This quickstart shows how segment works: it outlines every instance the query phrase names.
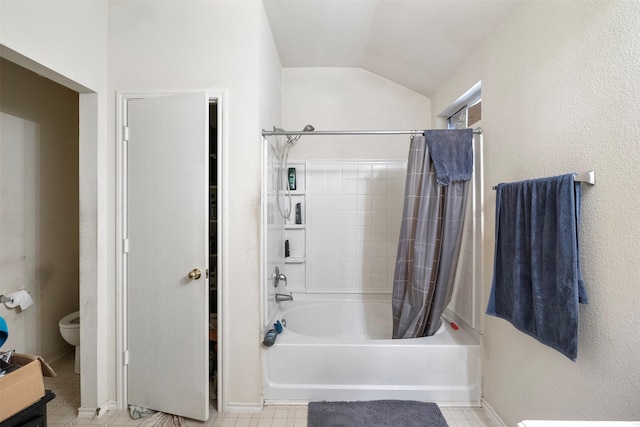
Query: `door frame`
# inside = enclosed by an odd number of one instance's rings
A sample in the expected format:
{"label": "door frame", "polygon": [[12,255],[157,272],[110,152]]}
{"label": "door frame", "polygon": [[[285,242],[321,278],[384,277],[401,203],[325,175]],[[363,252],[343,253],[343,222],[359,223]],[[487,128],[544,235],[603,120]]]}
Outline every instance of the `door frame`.
{"label": "door frame", "polygon": [[[224,254],[226,253],[227,239],[224,231],[225,215],[223,207],[227,205],[226,196],[226,156],[228,144],[227,136],[228,122],[228,91],[219,89],[206,89],[203,90],[131,92],[116,92],[116,160],[116,184],[115,188],[116,208],[116,227],[115,246],[116,274],[115,278],[116,324],[116,399],[118,409],[126,409],[127,401],[127,375],[125,353],[127,346],[127,314],[125,309],[127,302],[127,281],[124,261],[125,257],[123,244],[126,213],[126,159],[124,155],[124,128],[127,124],[128,111],[127,106],[129,100],[173,95],[197,92],[206,92],[209,101],[207,108],[214,101],[217,105],[217,143],[218,160],[217,183],[217,240],[218,244],[217,255],[217,340],[217,370],[218,374],[217,393],[217,412],[223,411],[225,399],[223,394],[224,368],[223,352],[224,344],[223,327],[225,319],[224,314],[223,291],[226,280],[226,272],[224,268]],[[209,141],[202,141],[208,145]]]}

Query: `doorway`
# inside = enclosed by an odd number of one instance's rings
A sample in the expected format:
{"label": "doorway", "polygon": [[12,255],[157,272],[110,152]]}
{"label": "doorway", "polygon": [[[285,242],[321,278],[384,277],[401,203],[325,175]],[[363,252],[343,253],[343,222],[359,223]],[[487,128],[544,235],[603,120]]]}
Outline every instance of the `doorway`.
{"label": "doorway", "polygon": [[216,409],[218,408],[218,301],[218,217],[219,206],[218,197],[218,107],[217,100],[209,100],[209,107],[209,397]]}
{"label": "doorway", "polygon": [[[115,342],[111,333],[100,333],[111,330],[115,314],[111,310],[113,299],[109,297],[112,288],[105,273],[109,268],[109,257],[105,254],[114,239],[102,232],[107,229],[111,216],[104,190],[110,188],[112,180],[108,156],[96,154],[109,152],[106,133],[101,131],[106,123],[102,113],[107,107],[106,97],[99,93],[102,87],[103,78],[92,79],[88,86],[80,82],[79,76],[87,76],[85,66],[82,72],[65,66],[54,58],[41,58],[26,56],[0,43],[0,57],[77,93],[78,97],[78,116],[75,125],[79,136],[73,139],[78,145],[78,181],[80,226],[79,231],[79,302],[82,321],[80,327],[82,340],[81,355],[83,372],[80,379],[80,405],[78,412],[80,417],[89,418],[96,414],[97,407],[99,415],[116,406],[115,402],[102,400],[100,396],[110,395],[108,381],[103,381],[105,373],[109,376],[112,370],[110,355]],[[32,99],[45,99],[40,93]],[[52,322],[53,327],[57,326],[57,322]],[[55,102],[55,97],[48,98]]]}
{"label": "doorway", "polygon": [[120,94],[118,117],[123,125],[119,161],[121,223],[118,229],[123,241],[119,295],[122,306],[119,331],[122,360],[119,375],[122,383],[118,388],[120,402],[199,420],[207,420],[210,405],[221,406],[222,360],[218,357],[222,342],[220,334],[221,308],[219,301],[220,268],[221,192],[221,111],[222,95],[208,92],[191,92],[176,94]]}
{"label": "doorway", "polygon": [[[79,119],[79,94],[8,59],[0,58],[0,181],[2,188],[0,195],[0,295],[24,289],[32,296],[33,304],[23,309],[0,305],[0,317],[4,318],[10,330],[10,335],[2,350],[15,349],[19,352],[42,355],[50,364],[73,356],[74,348],[61,337],[58,323],[64,316],[79,310],[80,230],[79,164],[80,154],[78,125]],[[79,377],[73,380],[79,397]]]}

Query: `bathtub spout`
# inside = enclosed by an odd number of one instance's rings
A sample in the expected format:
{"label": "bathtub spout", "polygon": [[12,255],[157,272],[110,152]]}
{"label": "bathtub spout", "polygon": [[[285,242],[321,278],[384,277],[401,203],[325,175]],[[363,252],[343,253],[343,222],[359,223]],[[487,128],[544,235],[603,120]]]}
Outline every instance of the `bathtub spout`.
{"label": "bathtub spout", "polygon": [[275,297],[276,302],[291,301],[293,301],[293,297],[291,293],[289,294],[283,294],[277,293],[276,292]]}

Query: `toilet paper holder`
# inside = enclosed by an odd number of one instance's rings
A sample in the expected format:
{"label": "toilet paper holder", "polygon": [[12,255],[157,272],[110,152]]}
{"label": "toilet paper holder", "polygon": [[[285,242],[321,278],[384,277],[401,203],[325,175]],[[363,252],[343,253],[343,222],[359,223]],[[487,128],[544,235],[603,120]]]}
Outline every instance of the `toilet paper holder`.
{"label": "toilet paper holder", "polygon": [[13,298],[4,295],[0,295],[0,304],[9,303],[13,303]]}

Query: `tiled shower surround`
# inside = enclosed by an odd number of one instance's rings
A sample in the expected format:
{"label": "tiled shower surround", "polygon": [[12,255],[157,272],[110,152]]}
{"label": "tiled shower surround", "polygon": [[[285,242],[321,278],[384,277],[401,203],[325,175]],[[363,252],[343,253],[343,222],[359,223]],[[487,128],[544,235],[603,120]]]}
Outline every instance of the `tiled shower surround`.
{"label": "tiled shower surround", "polygon": [[[277,264],[289,279],[286,288],[279,288],[276,292],[289,292],[321,295],[334,294],[391,294],[403,205],[406,174],[406,160],[289,160],[288,167],[296,168],[297,188],[292,193],[292,208],[301,203],[301,225],[295,225],[295,215],[285,222],[276,211],[277,155],[274,150],[269,150],[266,179],[267,214],[267,283],[271,282],[272,273]],[[472,319],[474,299],[473,258],[473,199],[470,191],[458,271],[453,296],[449,309],[469,324],[473,324]],[[273,295],[276,291],[273,287],[268,287],[265,325],[277,306]],[[283,259],[285,239],[290,241],[291,257]],[[288,207],[288,201],[283,198],[283,206]],[[281,227],[286,222],[284,235]],[[474,178],[472,188],[476,185]]]}
{"label": "tiled shower surround", "polygon": [[339,293],[343,292],[370,293],[391,292],[402,212],[406,167],[405,161],[309,161],[306,163],[307,241],[306,249],[307,275],[306,289],[310,292],[324,292]]}

